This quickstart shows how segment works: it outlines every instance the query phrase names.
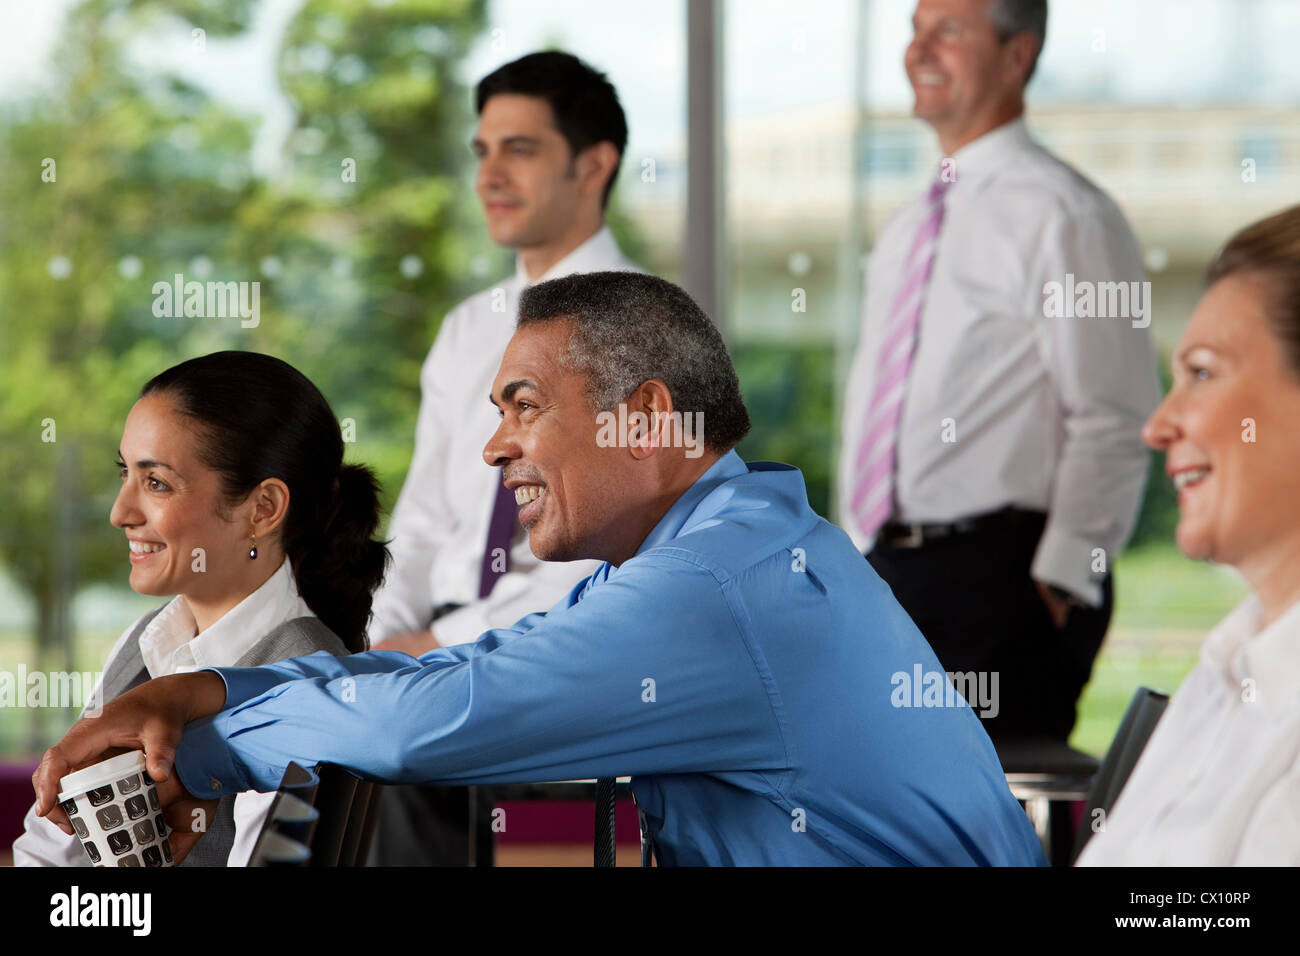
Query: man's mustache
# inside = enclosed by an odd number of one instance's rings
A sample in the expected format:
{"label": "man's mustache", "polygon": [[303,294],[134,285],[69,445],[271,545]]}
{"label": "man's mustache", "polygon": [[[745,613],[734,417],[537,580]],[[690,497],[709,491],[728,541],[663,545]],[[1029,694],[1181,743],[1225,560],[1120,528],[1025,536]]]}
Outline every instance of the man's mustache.
{"label": "man's mustache", "polygon": [[531,469],[524,467],[518,467],[513,469],[507,468],[503,474],[503,482],[506,483],[516,481],[527,484],[544,484],[539,475]]}

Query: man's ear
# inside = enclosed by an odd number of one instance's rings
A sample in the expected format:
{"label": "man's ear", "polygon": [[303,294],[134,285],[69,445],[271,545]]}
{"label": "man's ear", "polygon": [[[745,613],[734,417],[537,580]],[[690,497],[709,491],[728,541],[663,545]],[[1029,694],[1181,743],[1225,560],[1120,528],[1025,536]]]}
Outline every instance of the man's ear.
{"label": "man's ear", "polygon": [[1038,40],[1030,31],[1023,31],[1007,39],[1006,43],[1008,60],[1007,65],[1010,73],[1022,91],[1027,84],[1027,75],[1034,57],[1038,50]]}
{"label": "man's ear", "polygon": [[290,499],[290,494],[286,484],[279,478],[269,478],[260,483],[251,493],[247,500],[252,506],[251,522],[253,533],[259,537],[268,536],[280,527],[287,515]]}
{"label": "man's ear", "polygon": [[663,380],[652,379],[642,383],[627,401],[628,413],[628,447],[633,457],[638,460],[647,460],[661,448],[671,444],[671,435],[667,433],[671,425],[673,407],[671,394]]}
{"label": "man's ear", "polygon": [[578,173],[583,185],[584,191],[589,191],[600,197],[603,193],[607,182],[613,174],[619,160],[618,151],[610,141],[601,141],[583,150],[578,156]]}

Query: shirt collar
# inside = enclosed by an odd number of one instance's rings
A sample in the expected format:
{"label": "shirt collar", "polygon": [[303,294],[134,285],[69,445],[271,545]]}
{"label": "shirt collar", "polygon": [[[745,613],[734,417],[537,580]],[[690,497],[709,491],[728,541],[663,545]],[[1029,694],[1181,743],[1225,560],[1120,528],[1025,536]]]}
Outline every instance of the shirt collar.
{"label": "shirt collar", "polygon": [[1284,715],[1295,712],[1297,702],[1300,698],[1300,630],[1300,602],[1296,602],[1269,626],[1249,640],[1243,653],[1245,674],[1255,680],[1258,697],[1274,719],[1281,719]]}
{"label": "shirt collar", "polygon": [[[608,226],[604,224],[599,230],[548,269],[536,282],[541,282],[581,272],[601,271],[612,268],[611,263],[617,261],[620,255],[619,249]],[[528,276],[521,255],[516,255],[516,279],[524,288],[535,283]]]}
{"label": "shirt collar", "polygon": [[986,133],[958,149],[951,158],[954,164],[955,176],[952,185],[956,187],[978,181],[990,174],[1004,168],[1008,158],[1033,146],[1023,115],[1014,119]]}
{"label": "shirt collar", "polygon": [[731,450],[721,457],[680,496],[641,544],[636,553],[640,554],[677,537],[700,502],[718,486],[725,482],[748,472],[749,468],[735,451]]}
{"label": "shirt collar", "polygon": [[148,625],[138,641],[142,659],[151,676],[156,677],[212,666],[229,666],[234,664],[274,628],[297,617],[314,616],[299,594],[290,563],[286,558],[272,576],[202,633],[196,634],[197,624],[186,602],[180,597],[175,598]]}
{"label": "shirt collar", "polygon": [[1257,597],[1251,595],[1229,614],[1208,636],[1202,648],[1202,661],[1218,673],[1236,696],[1244,693],[1243,679],[1252,679],[1255,699],[1264,706],[1271,717],[1278,720],[1294,710],[1297,698],[1297,676],[1300,672],[1300,602],[1295,603],[1266,628],[1260,630],[1261,611]]}

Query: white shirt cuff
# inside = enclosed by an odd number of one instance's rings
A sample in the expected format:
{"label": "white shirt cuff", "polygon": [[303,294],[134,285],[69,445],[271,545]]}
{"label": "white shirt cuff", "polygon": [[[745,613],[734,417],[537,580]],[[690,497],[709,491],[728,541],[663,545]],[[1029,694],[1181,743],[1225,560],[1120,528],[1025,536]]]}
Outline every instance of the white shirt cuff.
{"label": "white shirt cuff", "polygon": [[[1051,524],[1050,521],[1039,543],[1031,569],[1031,575],[1034,579],[1063,588],[1092,608],[1100,607],[1102,603],[1101,584],[1109,570],[1111,558],[1098,544],[1075,536],[1065,529]],[[1093,572],[1094,550],[1102,550],[1103,572]]]}

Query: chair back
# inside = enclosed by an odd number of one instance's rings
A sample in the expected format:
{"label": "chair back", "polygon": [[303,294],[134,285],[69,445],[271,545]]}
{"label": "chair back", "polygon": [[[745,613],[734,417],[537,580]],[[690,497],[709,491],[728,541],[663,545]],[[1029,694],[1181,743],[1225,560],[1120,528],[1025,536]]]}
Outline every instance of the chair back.
{"label": "chair back", "polygon": [[382,788],[336,765],[321,763],[312,771],[290,762],[250,859],[250,866],[282,866],[343,867],[364,866],[377,819],[378,795]]}
{"label": "chair back", "polygon": [[320,779],[315,772],[291,761],[286,770],[249,859],[248,866],[305,866],[310,843],[320,814],[313,805],[320,786]]}
{"label": "chair back", "polygon": [[1101,764],[1088,795],[1086,812],[1077,832],[1071,863],[1077,860],[1093,833],[1094,822],[1109,813],[1126,783],[1169,701],[1169,695],[1141,686],[1135,693],[1123,717],[1118,730]]}

